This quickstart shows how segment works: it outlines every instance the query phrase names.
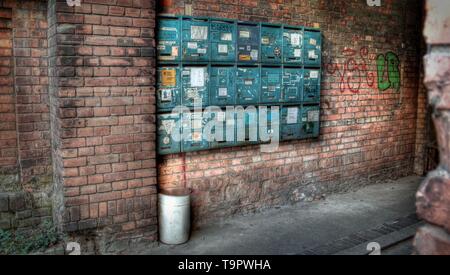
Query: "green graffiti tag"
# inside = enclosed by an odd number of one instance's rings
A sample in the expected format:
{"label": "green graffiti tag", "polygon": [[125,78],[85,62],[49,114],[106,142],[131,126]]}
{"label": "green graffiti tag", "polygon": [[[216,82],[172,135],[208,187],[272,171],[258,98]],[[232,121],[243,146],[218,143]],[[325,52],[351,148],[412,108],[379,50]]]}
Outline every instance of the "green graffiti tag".
{"label": "green graffiti tag", "polygon": [[376,63],[377,63],[378,87],[380,91],[384,91],[390,88],[394,89],[398,92],[400,88],[400,73],[399,66],[400,62],[398,57],[395,53],[391,52],[387,52],[385,56],[382,54],[378,55]]}

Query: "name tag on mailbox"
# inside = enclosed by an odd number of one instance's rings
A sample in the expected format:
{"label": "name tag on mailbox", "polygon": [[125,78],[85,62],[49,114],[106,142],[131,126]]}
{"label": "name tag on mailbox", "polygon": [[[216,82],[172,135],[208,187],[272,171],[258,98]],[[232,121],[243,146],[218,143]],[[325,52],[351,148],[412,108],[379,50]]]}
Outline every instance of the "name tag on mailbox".
{"label": "name tag on mailbox", "polygon": [[209,46],[210,42],[209,37],[209,24],[208,20],[186,18],[182,22],[182,42],[182,61],[208,61],[210,57],[210,53]]}
{"label": "name tag on mailbox", "polygon": [[165,17],[159,19],[158,23],[157,40],[157,59],[160,61],[180,61],[180,52],[181,44],[180,46],[181,36],[181,22],[179,18],[163,18]]}
{"label": "name tag on mailbox", "polygon": [[303,102],[308,103],[319,103],[320,101],[320,70],[318,69],[305,69],[304,72],[304,77],[303,98]]}
{"label": "name tag on mailbox", "polygon": [[257,104],[259,99],[260,79],[260,67],[238,67],[237,70],[236,86],[237,92],[236,104],[241,105]]}
{"label": "name tag on mailbox", "polygon": [[300,120],[301,114],[301,107],[297,105],[293,106],[287,106],[282,108],[281,125],[281,140],[290,140],[299,139],[301,135],[301,130],[300,132],[301,124]]}
{"label": "name tag on mailbox", "polygon": [[303,68],[291,68],[285,67],[283,70],[283,96],[282,101],[288,103],[301,103],[303,96]]}
{"label": "name tag on mailbox", "polygon": [[236,24],[231,21],[211,21],[211,60],[217,62],[234,62],[236,57],[236,50],[235,46],[236,42]]}
{"label": "name tag on mailbox", "polygon": [[235,89],[236,71],[234,66],[211,66],[210,71],[210,104],[214,106],[230,106],[235,104],[235,100],[236,98],[235,93]]}
{"label": "name tag on mailbox", "polygon": [[308,138],[317,137],[319,136],[320,120],[320,108],[317,104],[312,106],[303,106],[302,110],[301,119],[301,138]]}
{"label": "name tag on mailbox", "polygon": [[317,30],[305,30],[304,39],[304,45],[305,43],[304,52],[304,65],[307,66],[320,67],[321,63],[321,32]]}
{"label": "name tag on mailbox", "polygon": [[159,111],[170,111],[175,107],[180,104],[180,95],[181,89],[180,74],[180,70],[178,66],[165,66],[163,67],[159,67],[157,73],[158,77],[157,92],[156,91],[157,99],[157,106]]}
{"label": "name tag on mailbox", "polygon": [[179,119],[180,121],[180,114],[162,114],[157,116],[157,122],[158,144],[158,153],[162,155],[167,154],[172,154],[181,152],[181,129]]}
{"label": "name tag on mailbox", "polygon": [[303,62],[303,32],[301,28],[289,27],[285,27],[283,35],[284,46],[283,49],[283,62],[286,64],[290,64],[301,65]]}
{"label": "name tag on mailbox", "polygon": [[281,26],[273,25],[261,25],[261,61],[267,63],[281,63],[282,59],[282,30]]}
{"label": "name tag on mailbox", "polygon": [[195,107],[194,104],[200,104],[204,107],[209,104],[208,91],[208,79],[209,81],[208,72],[208,66],[187,66],[183,67],[181,75],[182,81],[182,104],[190,108]]}
{"label": "name tag on mailbox", "polygon": [[242,63],[255,63],[259,61],[260,51],[259,53],[260,40],[259,42],[260,36],[260,30],[258,25],[246,24],[238,24],[238,34],[237,43],[238,61]]}

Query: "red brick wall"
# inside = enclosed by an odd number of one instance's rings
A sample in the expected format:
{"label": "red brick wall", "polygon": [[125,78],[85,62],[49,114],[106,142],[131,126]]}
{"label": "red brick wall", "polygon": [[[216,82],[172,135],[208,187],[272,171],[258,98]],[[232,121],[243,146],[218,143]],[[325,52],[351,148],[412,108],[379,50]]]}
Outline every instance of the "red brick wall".
{"label": "red brick wall", "polygon": [[0,122],[0,174],[8,174],[17,173],[17,157],[18,153],[17,148],[16,121],[15,108],[14,85],[13,49],[12,32],[12,9],[0,5],[0,87],[0,113],[1,117]]}
{"label": "red brick wall", "polygon": [[14,167],[20,172],[21,182],[34,190],[36,183],[49,183],[51,179],[50,131],[48,103],[47,23],[46,1],[3,1],[0,5],[2,21],[1,35],[2,75],[2,87],[0,103],[2,116],[0,130],[2,134],[0,138],[0,163],[4,170]]}
{"label": "red brick wall", "polygon": [[49,1],[51,89],[51,117],[53,134],[55,178],[57,189],[64,194],[55,199],[57,207],[56,216],[60,218],[66,232],[107,227],[114,232],[132,233],[134,237],[156,238],[156,163],[155,158],[154,37],[154,1],[134,0],[120,0],[114,1],[98,0],[82,1],[82,6],[73,8],[66,5],[66,1]]}
{"label": "red brick wall", "polygon": [[29,183],[31,179],[35,182],[44,182],[49,183],[51,179],[50,125],[49,120],[48,95],[47,33],[47,6],[46,1],[28,1],[14,1],[13,10],[15,83],[17,120],[19,147],[19,154],[22,182]]}
{"label": "red brick wall", "polygon": [[52,221],[51,187],[52,177],[48,99],[47,20],[47,1],[26,0],[22,1],[5,0],[0,2],[0,154],[0,229],[16,229],[27,230],[39,225],[43,221]]}
{"label": "red brick wall", "polygon": [[[192,5],[193,15],[200,16],[225,17],[244,20],[264,21],[320,27],[323,32],[323,65],[321,103],[321,136],[319,140],[284,142],[275,153],[261,153],[259,146],[239,147],[185,154],[185,163],[182,155],[173,155],[159,158],[159,183],[162,188],[183,185],[193,188],[193,207],[195,223],[201,223],[211,218],[224,217],[235,213],[253,211],[269,206],[295,201],[317,199],[328,193],[344,190],[380,180],[397,177],[413,173],[416,134],[419,73],[420,17],[420,3],[409,1],[382,1],[382,7],[368,7],[365,1],[238,1],[234,0],[220,1],[189,1],[175,0],[160,7],[162,13],[182,14]],[[377,77],[376,56],[393,51],[400,59],[401,90],[390,89],[382,91],[378,88]]]}

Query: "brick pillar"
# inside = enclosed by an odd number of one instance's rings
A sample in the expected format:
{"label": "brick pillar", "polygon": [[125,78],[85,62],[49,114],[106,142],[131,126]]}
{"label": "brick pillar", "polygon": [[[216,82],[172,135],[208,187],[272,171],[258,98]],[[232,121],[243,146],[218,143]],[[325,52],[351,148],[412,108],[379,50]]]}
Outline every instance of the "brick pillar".
{"label": "brick pillar", "polygon": [[15,106],[14,83],[13,49],[12,32],[12,9],[4,6],[0,2],[0,87],[0,139],[0,191],[11,189],[17,180],[18,166],[18,156],[17,145],[16,124]]}
{"label": "brick pillar", "polygon": [[11,2],[13,14],[13,24],[14,66],[18,139],[19,158],[21,179],[22,183],[26,190],[42,189],[49,185],[52,180],[51,175],[50,128],[48,102],[48,71],[47,48],[47,4],[43,1],[24,0]]}
{"label": "brick pillar", "polygon": [[434,110],[433,117],[439,146],[440,158],[439,168],[429,174],[418,191],[416,204],[418,213],[428,224],[419,229],[415,238],[415,246],[417,254],[443,254],[450,255],[450,95],[450,7],[446,1],[434,0],[427,0],[426,7],[427,13],[424,32],[429,51],[425,58],[425,84],[429,92],[428,99]]}
{"label": "brick pillar", "polygon": [[66,233],[87,230],[106,232],[115,239],[141,239],[154,240],[156,236],[156,191],[155,138],[155,95],[154,85],[155,61],[154,36],[155,14],[154,1],[142,0],[120,0],[114,1],[98,0],[82,1],[82,7],[69,7],[64,0],[49,0],[50,93],[53,154],[57,194],[55,198],[55,218]]}

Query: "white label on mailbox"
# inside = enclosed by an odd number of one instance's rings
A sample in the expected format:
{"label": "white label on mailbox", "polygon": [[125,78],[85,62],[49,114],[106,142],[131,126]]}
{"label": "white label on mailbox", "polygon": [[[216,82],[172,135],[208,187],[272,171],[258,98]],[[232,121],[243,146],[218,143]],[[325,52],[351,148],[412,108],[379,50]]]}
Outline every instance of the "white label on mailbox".
{"label": "white label on mailbox", "polygon": [[317,110],[313,111],[309,111],[308,114],[308,121],[313,122],[319,121],[319,111]]}
{"label": "white label on mailbox", "polygon": [[222,33],[221,36],[221,40],[224,41],[232,41],[232,33]]}
{"label": "white label on mailbox", "polygon": [[258,58],[258,50],[252,50],[250,53],[251,59],[253,60],[257,60]]}
{"label": "white label on mailbox", "polygon": [[301,49],[295,49],[294,52],[294,57],[301,57]]}
{"label": "white label on mailbox", "polygon": [[206,54],[207,50],[208,49],[203,48],[199,48],[197,51],[198,54]]}
{"label": "white label on mailbox", "polygon": [[309,42],[309,44],[314,45],[318,44],[317,43],[317,41],[315,39],[311,38]]}
{"label": "white label on mailbox", "polygon": [[239,33],[239,37],[242,38],[250,38],[250,32],[248,31],[242,31],[242,29]]}
{"label": "white label on mailbox", "polygon": [[228,45],[226,44],[219,44],[218,47],[218,53],[228,53]]}
{"label": "white label on mailbox", "polygon": [[294,46],[298,46],[302,45],[300,44],[301,38],[300,40],[301,36],[301,35],[297,33],[291,33],[291,45]]}
{"label": "white label on mailbox", "polygon": [[295,124],[297,123],[298,113],[298,107],[290,107],[292,108],[288,108],[287,113],[287,124]]}
{"label": "white label on mailbox", "polygon": [[196,40],[207,40],[208,36],[208,27],[206,26],[191,26],[191,39]]}
{"label": "white label on mailbox", "polygon": [[253,85],[253,81],[251,80],[246,80],[245,79],[244,84],[248,86]]}
{"label": "white label on mailbox", "polygon": [[178,48],[179,47],[176,46],[172,47],[172,51],[171,56],[176,57],[178,56],[179,50],[178,52]]}
{"label": "white label on mailbox", "polygon": [[187,45],[188,48],[191,49],[197,49],[198,46],[196,42],[188,42]]}
{"label": "white label on mailbox", "polygon": [[174,27],[161,27],[161,30],[164,31],[170,31],[177,32],[177,29]]}
{"label": "white label on mailbox", "polygon": [[228,95],[227,90],[227,88],[219,88],[218,91],[218,95],[221,97],[226,97]]}
{"label": "white label on mailbox", "polygon": [[308,53],[308,58],[311,59],[316,59],[318,58],[318,54],[317,56],[314,50],[310,50]]}
{"label": "white label on mailbox", "polygon": [[199,68],[195,67],[191,67],[190,70],[191,72],[190,77],[190,81],[191,87],[204,87],[205,85],[205,69],[202,67]]}
{"label": "white label on mailbox", "polygon": [[316,80],[319,76],[319,71],[310,71],[310,78],[315,78]]}
{"label": "white label on mailbox", "polygon": [[169,89],[163,89],[165,90],[161,90],[161,101],[165,102],[169,102],[172,101],[172,91]]}

